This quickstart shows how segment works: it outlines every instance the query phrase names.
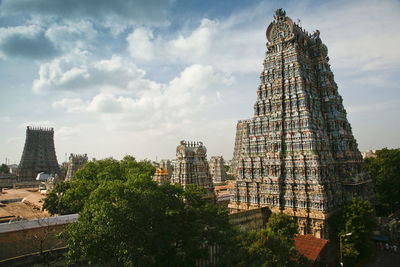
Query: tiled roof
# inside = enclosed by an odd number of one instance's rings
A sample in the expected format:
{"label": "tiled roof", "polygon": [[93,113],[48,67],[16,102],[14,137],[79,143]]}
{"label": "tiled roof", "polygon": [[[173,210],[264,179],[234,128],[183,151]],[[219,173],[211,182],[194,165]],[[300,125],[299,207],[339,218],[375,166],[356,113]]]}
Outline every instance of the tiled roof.
{"label": "tiled roof", "polygon": [[318,256],[326,245],[327,245],[328,241],[329,240],[321,239],[317,238],[312,235],[299,235],[295,237],[295,246],[298,252],[310,260],[314,262],[315,262]]}

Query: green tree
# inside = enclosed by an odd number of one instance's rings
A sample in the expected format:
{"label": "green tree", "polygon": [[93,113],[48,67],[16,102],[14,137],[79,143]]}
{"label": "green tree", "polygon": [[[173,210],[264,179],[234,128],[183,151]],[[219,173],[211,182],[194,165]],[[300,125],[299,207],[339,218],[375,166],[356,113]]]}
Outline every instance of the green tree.
{"label": "green tree", "polygon": [[67,226],[61,236],[65,241],[69,249],[68,256],[71,260],[78,260],[82,257],[91,263],[106,264],[113,261],[126,266],[196,266],[196,259],[208,259],[209,248],[230,238],[230,227],[227,212],[216,206],[204,200],[204,193],[195,187],[184,191],[182,187],[168,184],[159,185],[145,177],[134,177],[125,181],[119,180],[107,181],[94,190],[86,202],[77,222]]}
{"label": "green tree", "polygon": [[84,204],[89,198],[91,193],[103,183],[107,181],[116,181],[114,180],[126,181],[130,177],[151,177],[154,173],[155,170],[148,160],[137,162],[133,156],[125,156],[123,160],[120,161],[110,158],[102,160],[94,160],[86,163],[83,168],[77,171],[71,181],[64,181],[57,185],[53,191],[48,194],[44,201],[43,208],[47,210],[52,214],[66,214],[77,213],[82,211]]}
{"label": "green tree", "polygon": [[133,157],[127,156],[121,161],[110,159],[89,162],[75,174],[70,182],[62,182],[45,198],[44,206],[50,213],[55,214],[79,213],[79,218],[77,222],[66,227],[61,236],[68,246],[68,257],[73,261],[83,259],[91,263],[106,264],[113,262],[127,266],[194,266],[197,259],[208,259],[209,249],[218,245],[225,247],[232,238],[232,229],[229,223],[227,211],[213,204],[206,201],[205,192],[197,187],[188,187],[185,191],[181,186],[168,184],[159,185],[150,179],[155,170],[148,161],[137,162]]}
{"label": "green tree", "polygon": [[296,251],[294,243],[294,238],[298,230],[298,225],[293,219],[293,218],[284,214],[272,214],[266,226],[266,230],[248,232],[237,235],[235,247],[234,245],[229,252],[223,259],[227,265],[244,266],[304,266],[308,264],[308,261]]}
{"label": "green tree", "polygon": [[[373,244],[371,240],[373,236],[373,232],[376,226],[376,219],[374,215],[374,211],[370,204],[367,200],[362,200],[358,197],[354,197],[352,202],[344,206],[339,213],[331,217],[330,222],[331,235],[333,236],[337,244],[339,244],[340,236],[342,236],[343,252],[343,259],[347,266],[352,266],[362,259],[370,255],[372,251]],[[346,236],[344,235],[351,233],[351,235]]]}
{"label": "green tree", "polygon": [[0,173],[5,173],[5,174],[9,173],[9,167],[5,164],[1,164],[0,169]]}
{"label": "green tree", "polygon": [[386,216],[390,213],[399,209],[400,209],[400,149],[390,149],[384,148],[384,149],[376,151],[376,158],[368,158],[365,160],[367,169],[371,178],[372,178],[374,186],[376,211],[379,216]]}

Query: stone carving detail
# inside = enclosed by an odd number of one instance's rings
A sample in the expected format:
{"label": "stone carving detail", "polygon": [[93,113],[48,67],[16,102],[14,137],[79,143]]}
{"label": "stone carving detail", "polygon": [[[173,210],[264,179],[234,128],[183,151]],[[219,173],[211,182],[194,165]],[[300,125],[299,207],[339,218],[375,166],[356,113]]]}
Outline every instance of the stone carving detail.
{"label": "stone carving detail", "polygon": [[[275,20],[269,26],[267,32],[267,52],[263,63],[264,67],[260,75],[260,84],[257,90],[257,100],[254,106],[254,118],[238,122],[234,153],[232,161],[232,170],[237,180],[231,191],[231,201],[229,208],[233,211],[267,206],[274,212],[284,212],[297,218],[300,223],[301,232],[305,234],[310,233],[322,238],[327,236],[326,220],[343,201],[347,201],[355,194],[368,199],[371,195],[371,183],[364,168],[364,164],[351,128],[328,61],[327,48],[321,41],[319,31],[309,34],[289,18],[283,10],[276,10]],[[277,31],[283,31],[283,38],[276,38]]]}
{"label": "stone carving detail", "polygon": [[59,167],[55,151],[54,140],[54,132],[53,128],[34,127],[28,126],[26,130],[26,137],[25,144],[23,152],[19,166],[19,180],[24,181],[35,180],[38,173],[43,172],[47,174],[60,174]]}

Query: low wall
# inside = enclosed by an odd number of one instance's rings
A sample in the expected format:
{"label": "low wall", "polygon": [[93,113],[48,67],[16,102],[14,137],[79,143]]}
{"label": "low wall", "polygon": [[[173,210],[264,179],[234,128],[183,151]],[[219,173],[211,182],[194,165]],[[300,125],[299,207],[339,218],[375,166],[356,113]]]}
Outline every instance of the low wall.
{"label": "low wall", "polygon": [[4,223],[0,224],[0,261],[3,260],[34,253],[61,248],[65,246],[65,244],[55,236],[62,231],[64,225],[74,222],[77,218],[77,214],[68,215],[37,219],[33,220],[18,221],[9,223]]}
{"label": "low wall", "polygon": [[246,231],[259,230],[264,229],[267,222],[271,214],[271,213],[270,209],[266,207],[261,207],[263,208],[260,208],[233,213],[229,215],[229,219],[230,223],[234,225],[239,227],[241,230]]}

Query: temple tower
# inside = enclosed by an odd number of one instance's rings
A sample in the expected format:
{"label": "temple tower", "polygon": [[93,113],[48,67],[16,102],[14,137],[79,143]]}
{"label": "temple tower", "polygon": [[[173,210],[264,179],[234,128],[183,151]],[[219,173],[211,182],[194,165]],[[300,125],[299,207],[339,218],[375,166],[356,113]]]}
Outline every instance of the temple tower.
{"label": "temple tower", "polygon": [[49,174],[59,174],[59,167],[55,151],[54,140],[54,132],[53,128],[33,127],[28,126],[26,130],[26,137],[25,144],[23,152],[19,166],[19,181],[25,181],[34,180],[38,173],[43,172]]}
{"label": "temple tower", "polygon": [[209,170],[206,154],[207,150],[205,146],[204,147],[202,142],[195,142],[181,141],[179,146],[177,146],[176,150],[176,154],[177,158],[176,160],[172,177],[172,183],[178,183],[185,187],[190,184],[197,185],[203,187],[211,193],[213,194],[213,185],[211,176]]}
{"label": "temple tower", "polygon": [[87,154],[73,154],[71,153],[69,157],[68,167],[67,172],[65,179],[65,180],[70,181],[76,171],[83,167],[83,166],[88,160]]}
{"label": "temple tower", "polygon": [[235,167],[237,179],[231,193],[230,210],[235,211],[267,206],[274,212],[283,212],[296,218],[299,224],[301,234],[313,234],[319,238],[327,238],[327,219],[343,201],[348,201],[355,194],[368,199],[372,194],[371,185],[349,123],[329,63],[328,48],[322,43],[318,29],[312,35],[294,23],[281,8],[274,14],[274,20],[269,26],[266,33],[268,39],[266,56],[263,63],[263,70],[260,75],[260,84],[257,90],[257,100],[254,106],[254,117],[246,121],[239,121],[237,137],[233,160],[237,164]]}
{"label": "temple tower", "polygon": [[224,164],[224,160],[222,156],[214,156],[210,158],[209,167],[210,172],[214,185],[219,185],[224,184],[227,178],[227,177]]}

